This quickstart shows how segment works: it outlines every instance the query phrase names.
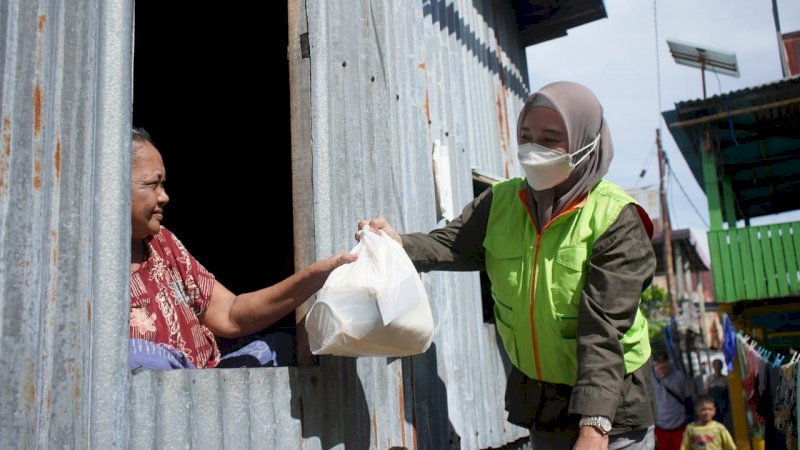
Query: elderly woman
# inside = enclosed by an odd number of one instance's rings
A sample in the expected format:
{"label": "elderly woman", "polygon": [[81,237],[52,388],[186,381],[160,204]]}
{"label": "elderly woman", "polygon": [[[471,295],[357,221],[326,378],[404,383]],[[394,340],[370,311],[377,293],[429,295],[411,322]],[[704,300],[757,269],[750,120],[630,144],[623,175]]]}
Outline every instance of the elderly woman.
{"label": "elderly woman", "polygon": [[652,399],[647,323],[638,308],[642,290],[650,283],[657,264],[651,242],[652,224],[643,209],[619,187],[603,179],[613,158],[613,145],[600,102],[588,88],[572,82],[558,82],[546,86],[528,98],[520,114],[517,128],[518,156],[526,177],[499,182],[465,207],[461,215],[445,227],[426,233],[398,235],[383,217],[359,222],[358,229],[367,226],[387,233],[402,243],[418,270],[486,270],[492,285],[497,330],[513,365],[506,387],[506,406],[510,422],[530,428],[534,448],[555,449],[616,448],[642,449],[654,447]]}
{"label": "elderly woman", "polygon": [[[222,358],[214,336],[232,338],[244,336],[264,329],[298,307],[321,287],[334,268],[355,260],[355,256],[345,252],[317,261],[277,284],[257,291],[237,295],[231,292],[200,264],[171,232],[160,225],[169,199],[164,186],[166,173],[160,153],[153,144],[148,133],[142,129],[134,129],[132,133],[131,250],[131,308],[130,312],[131,368],[158,368],[181,367],[209,368],[217,366]],[[267,365],[274,356],[264,342],[257,342],[242,350],[259,362],[255,365]]]}

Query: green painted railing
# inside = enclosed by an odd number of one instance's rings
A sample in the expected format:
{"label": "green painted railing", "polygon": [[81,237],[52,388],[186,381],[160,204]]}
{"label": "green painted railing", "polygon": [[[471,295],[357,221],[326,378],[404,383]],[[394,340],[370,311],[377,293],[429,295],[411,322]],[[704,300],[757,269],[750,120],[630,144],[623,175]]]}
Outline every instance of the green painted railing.
{"label": "green painted railing", "polygon": [[786,223],[725,230],[708,231],[708,237],[716,299],[718,303],[725,303],[800,295],[800,222]]}

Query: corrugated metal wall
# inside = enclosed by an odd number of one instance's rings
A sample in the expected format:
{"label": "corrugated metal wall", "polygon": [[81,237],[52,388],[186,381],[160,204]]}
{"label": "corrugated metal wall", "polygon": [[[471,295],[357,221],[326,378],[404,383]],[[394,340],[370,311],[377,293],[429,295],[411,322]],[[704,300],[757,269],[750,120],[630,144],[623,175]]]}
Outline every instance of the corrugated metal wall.
{"label": "corrugated metal wall", "polygon": [[[411,358],[321,358],[315,367],[127,373],[126,352],[128,293],[130,67],[132,6],[123,1],[69,1],[57,4],[0,0],[2,84],[2,146],[0,152],[0,336],[5,357],[0,379],[0,448],[319,448],[489,448],[516,442],[527,433],[505,422],[503,403],[505,369],[493,328],[482,322],[478,274],[438,273],[424,276],[436,322],[435,343],[426,354]],[[309,49],[309,104],[313,190],[313,250],[298,242],[299,250],[322,256],[351,247],[356,220],[383,214],[401,231],[429,230],[437,224],[431,155],[435,141],[449,148],[452,193],[457,210],[472,198],[471,168],[499,176],[516,174],[514,126],[526,89],[525,59],[510,4],[488,0],[382,2],[384,1],[290,1],[290,9],[306,8]]]}
{"label": "corrugated metal wall", "polygon": [[[458,210],[473,198],[471,168],[501,176],[518,170],[514,164],[516,115],[527,92],[524,49],[516,39],[516,22],[509,2],[477,1],[337,2],[307,2],[311,68],[311,92],[316,254],[325,255],[350,247],[356,220],[384,214],[400,232],[431,230],[437,224],[431,155],[435,140],[447,145],[451,156],[452,192]],[[415,422],[418,448],[460,448],[473,449],[504,445],[527,433],[505,422],[503,403],[505,374],[493,328],[482,322],[479,279],[476,273],[437,273],[423,276],[431,300],[436,324],[435,347],[423,356],[412,358],[403,365],[381,359],[361,359],[356,362],[367,407],[377,418],[371,437],[379,448],[411,444],[407,422]],[[395,412],[393,399],[404,396],[407,410]],[[323,416],[320,426],[331,432],[340,424],[328,424]]]}
{"label": "corrugated metal wall", "polygon": [[130,111],[132,6],[122,1],[87,1],[41,2],[0,0],[0,43],[2,142],[0,146],[0,339],[4,363],[0,375],[0,448],[110,448],[124,444],[127,437],[127,377],[128,264],[130,172]]}

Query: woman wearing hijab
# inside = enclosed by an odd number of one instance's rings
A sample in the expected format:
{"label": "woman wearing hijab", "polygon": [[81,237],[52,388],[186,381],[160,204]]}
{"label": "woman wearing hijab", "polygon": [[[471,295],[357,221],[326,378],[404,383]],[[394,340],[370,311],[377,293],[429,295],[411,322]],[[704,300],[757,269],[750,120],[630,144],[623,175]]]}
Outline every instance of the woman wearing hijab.
{"label": "woman wearing hijab", "polygon": [[643,209],[619,187],[603,179],[613,158],[613,146],[600,103],[589,89],[573,82],[557,82],[546,86],[528,98],[520,114],[517,129],[519,159],[526,176],[497,183],[465,207],[461,215],[446,226],[426,234],[418,233],[399,235],[382,216],[357,225],[383,231],[400,241],[419,271],[444,270],[485,270],[491,280],[497,329],[512,364],[506,387],[506,406],[509,422],[529,428],[534,449],[605,448],[654,449],[652,400],[647,322],[638,309],[641,293],[651,280],[657,264],[651,242],[652,224]]}

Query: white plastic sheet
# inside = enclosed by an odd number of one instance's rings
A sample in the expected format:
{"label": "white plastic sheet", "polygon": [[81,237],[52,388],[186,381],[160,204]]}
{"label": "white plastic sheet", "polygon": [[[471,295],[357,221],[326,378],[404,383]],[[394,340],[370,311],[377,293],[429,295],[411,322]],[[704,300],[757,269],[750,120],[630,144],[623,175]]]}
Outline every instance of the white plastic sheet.
{"label": "white plastic sheet", "polygon": [[357,254],[359,258],[355,262],[341,266],[331,273],[306,318],[306,326],[312,353],[316,355],[327,354],[343,356],[407,356],[425,352],[430,345],[434,329],[432,316],[426,293],[413,264],[399,243],[386,235],[364,230],[360,240],[351,252]]}

